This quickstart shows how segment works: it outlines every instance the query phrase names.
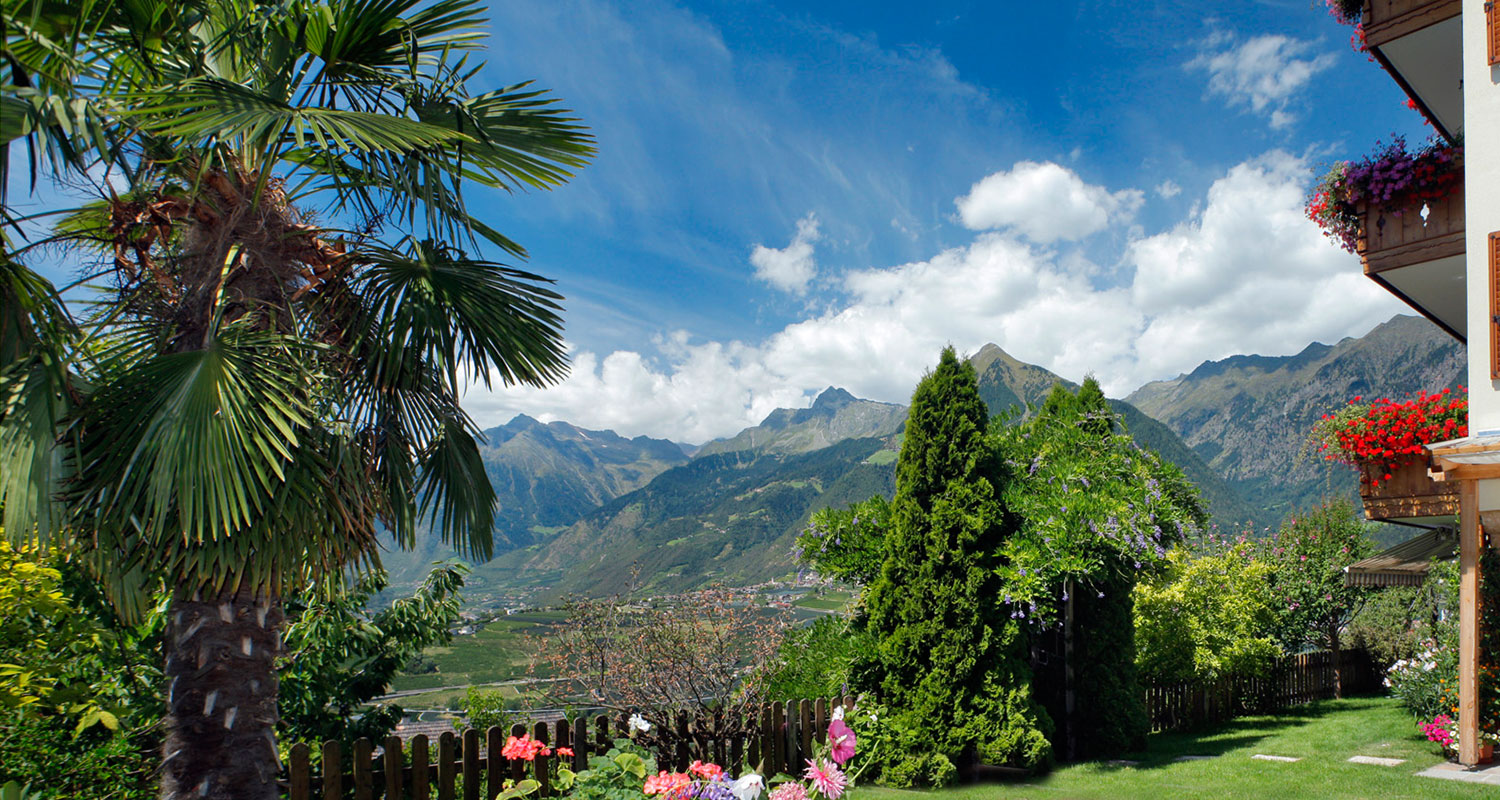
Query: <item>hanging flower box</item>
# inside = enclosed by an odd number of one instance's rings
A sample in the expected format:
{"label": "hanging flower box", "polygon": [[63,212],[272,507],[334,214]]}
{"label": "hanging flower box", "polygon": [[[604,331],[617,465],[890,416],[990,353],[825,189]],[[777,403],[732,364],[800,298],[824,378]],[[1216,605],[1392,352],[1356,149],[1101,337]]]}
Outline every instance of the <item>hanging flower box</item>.
{"label": "hanging flower box", "polygon": [[1462,148],[1436,140],[1412,153],[1401,136],[1388,145],[1383,145],[1360,161],[1336,162],[1320,180],[1307,203],[1306,214],[1347,251],[1361,255],[1366,275],[1464,253],[1464,193]]}
{"label": "hanging flower box", "polygon": [[1458,483],[1434,481],[1428,475],[1428,460],[1424,458],[1396,468],[1387,473],[1387,465],[1379,463],[1364,463],[1359,465],[1361,473],[1360,494],[1366,517],[1374,521],[1452,516],[1459,512]]}
{"label": "hanging flower box", "polygon": [[1426,444],[1467,436],[1467,397],[1464,388],[1456,392],[1420,393],[1417,397],[1399,402],[1384,397],[1365,404],[1359,396],[1338,412],[1324,415],[1313,427],[1312,439],[1327,460],[1346,463],[1360,470],[1360,492],[1368,519],[1383,520],[1450,516],[1458,513],[1457,484],[1432,480],[1428,475],[1429,459]]}

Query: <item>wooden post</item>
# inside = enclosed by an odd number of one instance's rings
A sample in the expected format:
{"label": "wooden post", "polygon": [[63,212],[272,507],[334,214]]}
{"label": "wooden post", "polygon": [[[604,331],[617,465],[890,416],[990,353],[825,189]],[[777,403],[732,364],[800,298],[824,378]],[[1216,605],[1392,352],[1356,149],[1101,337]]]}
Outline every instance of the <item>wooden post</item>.
{"label": "wooden post", "polygon": [[340,742],[334,741],[326,741],[323,746],[323,759],[322,763],[323,781],[323,793],[325,800],[343,800],[342,783],[342,763]]}
{"label": "wooden post", "polygon": [[455,793],[457,771],[455,767],[455,737],[453,732],[445,731],[440,736],[438,746],[438,792],[439,800],[456,800]]}
{"label": "wooden post", "polygon": [[368,738],[360,738],[355,741],[353,749],[353,770],[354,794],[355,800],[373,800],[374,790],[372,762],[373,746]]}
{"label": "wooden post", "polygon": [[413,800],[430,800],[429,749],[428,737],[424,734],[419,734],[411,740],[411,753],[412,759],[411,774],[412,796]]}
{"label": "wooden post", "polygon": [[[505,771],[509,763],[502,753],[506,737],[505,732],[498,726],[493,726],[487,730],[487,785],[486,798],[493,800],[499,795],[506,776]],[[508,735],[519,738],[526,734],[525,724],[514,722]],[[517,781],[521,776],[514,771],[524,769],[523,762],[517,759],[512,775]]]}
{"label": "wooden post", "polygon": [[464,788],[464,800],[479,800],[481,792],[481,776],[479,755],[481,747],[480,734],[478,730],[471,728],[463,731],[462,746],[463,776]]}
{"label": "wooden post", "polygon": [[[540,797],[546,797],[551,793],[548,756],[538,753],[533,762],[533,774],[539,785],[538,793]],[[543,722],[536,722],[534,728],[533,738],[544,744],[549,743],[548,730],[547,724]]]}
{"label": "wooden post", "polygon": [[798,702],[799,747],[797,763],[799,766],[812,757],[813,751],[813,722],[811,701],[804,698]]}
{"label": "wooden post", "polygon": [[398,736],[392,735],[387,737],[384,744],[385,781],[386,787],[385,798],[400,798],[402,794],[402,772],[404,763],[402,753],[402,741]]}
{"label": "wooden post", "polygon": [[289,775],[290,783],[289,787],[291,800],[311,800],[310,781],[309,746],[305,743],[300,742],[292,746],[290,753]]}
{"label": "wooden post", "polygon": [[1478,624],[1477,615],[1480,543],[1481,533],[1478,509],[1478,485],[1476,480],[1460,480],[1460,543],[1459,694],[1459,762],[1468,766],[1477,765],[1479,754],[1477,686],[1478,662]]}
{"label": "wooden post", "polygon": [[575,753],[572,767],[576,771],[581,771],[587,768],[589,749],[588,727],[586,717],[580,713],[573,722],[574,728],[572,740]]}

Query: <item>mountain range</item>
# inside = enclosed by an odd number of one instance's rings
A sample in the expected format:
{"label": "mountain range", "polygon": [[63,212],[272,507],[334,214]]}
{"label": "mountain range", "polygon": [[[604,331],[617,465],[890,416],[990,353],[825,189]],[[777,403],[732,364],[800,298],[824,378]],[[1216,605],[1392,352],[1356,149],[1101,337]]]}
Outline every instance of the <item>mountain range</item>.
{"label": "mountain range", "polygon": [[[857,398],[841,388],[829,387],[806,409],[777,409],[758,425],[696,449],[664,440],[585,430],[562,422],[542,423],[524,416],[487,432],[482,454],[500,499],[495,560],[474,567],[468,599],[486,604],[547,601],[569,594],[670,593],[710,583],[750,584],[792,573],[791,542],[814,510],[894,492],[894,467],[907,407]],[[1136,440],[1179,466],[1197,486],[1220,529],[1266,528],[1325,493],[1353,493],[1353,471],[1325,464],[1302,445],[1312,420],[1356,395],[1394,395],[1455,385],[1463,373],[1463,348],[1425,320],[1400,315],[1362,337],[1311,346],[1293,357],[1237,356],[1209,363],[1169,381],[1154,382],[1111,404]],[[1076,386],[1043,368],[1017,360],[992,343],[971,356],[990,413],[1021,419],[1058,383]],[[425,541],[417,552],[385,554],[395,585],[415,581],[445,549]]]}

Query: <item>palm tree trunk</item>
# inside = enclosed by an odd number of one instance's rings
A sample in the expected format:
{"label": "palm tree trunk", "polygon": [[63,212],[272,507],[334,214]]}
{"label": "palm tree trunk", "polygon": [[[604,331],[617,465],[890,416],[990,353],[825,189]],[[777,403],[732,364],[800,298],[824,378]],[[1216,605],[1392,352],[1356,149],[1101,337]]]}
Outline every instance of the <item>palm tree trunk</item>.
{"label": "palm tree trunk", "polygon": [[243,590],[212,596],[180,593],[174,596],[167,616],[165,677],[168,683],[168,702],[160,797],[165,800],[276,800],[279,764],[274,731],[277,715],[277,680],[274,661],[280,650],[280,629],[283,619],[280,601]]}

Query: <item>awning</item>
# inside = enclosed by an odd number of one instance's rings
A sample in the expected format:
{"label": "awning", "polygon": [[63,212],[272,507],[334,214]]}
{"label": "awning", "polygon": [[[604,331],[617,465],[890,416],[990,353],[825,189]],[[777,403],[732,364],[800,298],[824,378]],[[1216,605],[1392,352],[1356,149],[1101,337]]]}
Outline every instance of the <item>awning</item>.
{"label": "awning", "polygon": [[1458,532],[1449,528],[1435,528],[1375,555],[1354,563],[1345,568],[1345,585],[1371,587],[1402,586],[1417,586],[1425,580],[1432,559],[1451,559],[1457,555]]}

